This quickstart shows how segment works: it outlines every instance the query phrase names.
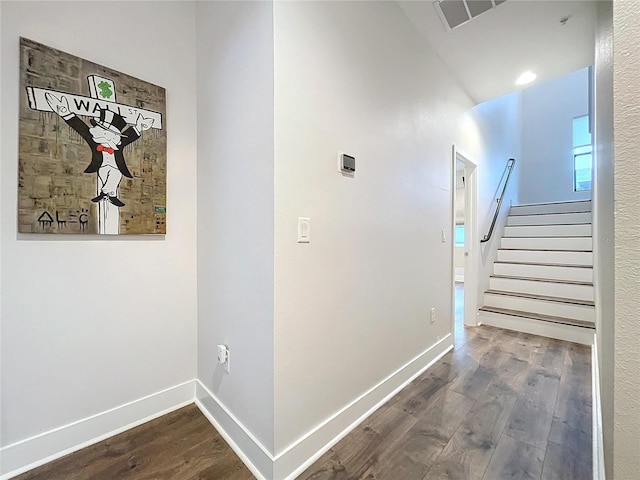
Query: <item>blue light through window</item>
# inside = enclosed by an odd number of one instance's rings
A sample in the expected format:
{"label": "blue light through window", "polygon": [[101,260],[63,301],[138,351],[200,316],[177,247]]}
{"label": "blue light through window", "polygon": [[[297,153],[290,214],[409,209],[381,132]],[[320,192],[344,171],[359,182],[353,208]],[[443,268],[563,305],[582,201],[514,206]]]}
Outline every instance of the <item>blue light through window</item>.
{"label": "blue light through window", "polygon": [[591,190],[592,178],[592,136],[589,130],[589,115],[584,115],[573,119],[573,144],[574,166],[574,191],[584,191]]}
{"label": "blue light through window", "polygon": [[464,246],[464,225],[456,225],[455,228],[455,246]]}

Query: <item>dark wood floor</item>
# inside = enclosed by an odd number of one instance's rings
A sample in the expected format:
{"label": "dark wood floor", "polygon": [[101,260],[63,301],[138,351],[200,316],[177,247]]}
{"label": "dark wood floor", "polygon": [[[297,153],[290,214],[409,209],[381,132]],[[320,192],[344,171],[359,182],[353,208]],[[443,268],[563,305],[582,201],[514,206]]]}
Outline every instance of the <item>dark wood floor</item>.
{"label": "dark wood floor", "polygon": [[181,409],[55,461],[19,476],[15,480],[200,480],[227,479],[232,480],[250,480],[254,477],[194,404]]}
{"label": "dark wood floor", "polygon": [[305,480],[387,479],[392,480],[500,480],[504,479],[587,480],[592,478],[590,347],[489,327],[465,328],[461,322],[462,285],[456,287],[456,348],[392,399],[323,456],[299,478]]}
{"label": "dark wood floor", "polygon": [[[392,399],[330,450],[298,478],[302,480],[447,480],[500,480],[504,479],[571,480],[591,480],[591,396],[590,351],[588,347],[489,327],[465,328],[459,323],[456,327],[456,348]],[[196,407],[192,405],[17,477],[21,480],[111,480],[118,479],[155,480],[164,479],[179,480],[250,479],[254,478]]]}

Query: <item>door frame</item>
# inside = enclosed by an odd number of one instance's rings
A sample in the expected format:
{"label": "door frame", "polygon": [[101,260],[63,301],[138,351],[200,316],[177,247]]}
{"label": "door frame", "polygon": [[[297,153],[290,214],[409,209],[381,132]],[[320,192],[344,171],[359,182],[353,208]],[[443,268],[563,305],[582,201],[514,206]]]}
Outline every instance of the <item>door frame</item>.
{"label": "door frame", "polygon": [[453,145],[451,163],[451,260],[452,324],[452,331],[455,335],[455,266],[454,262],[455,246],[455,216],[456,172],[457,161],[461,161],[464,165],[465,179],[465,242],[464,247],[465,251],[464,274],[464,326],[477,326],[478,286],[478,266],[479,244],[477,221],[478,183],[478,164],[469,156]]}

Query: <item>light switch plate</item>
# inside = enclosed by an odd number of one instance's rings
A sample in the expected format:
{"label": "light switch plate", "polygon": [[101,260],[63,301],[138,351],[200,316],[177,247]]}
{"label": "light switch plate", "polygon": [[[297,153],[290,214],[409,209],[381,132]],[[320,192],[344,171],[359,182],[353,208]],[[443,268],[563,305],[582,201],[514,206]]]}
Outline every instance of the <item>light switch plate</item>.
{"label": "light switch plate", "polygon": [[306,217],[298,217],[298,243],[310,243],[310,218]]}

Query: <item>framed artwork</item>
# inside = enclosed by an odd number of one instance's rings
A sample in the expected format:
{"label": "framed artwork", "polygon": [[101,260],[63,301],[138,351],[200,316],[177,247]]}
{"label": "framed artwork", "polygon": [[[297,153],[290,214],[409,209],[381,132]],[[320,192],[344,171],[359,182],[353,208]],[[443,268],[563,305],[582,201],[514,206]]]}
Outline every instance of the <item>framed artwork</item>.
{"label": "framed artwork", "polygon": [[27,39],[20,38],[20,85],[18,217],[18,232],[25,233],[126,235],[131,234],[166,234],[166,93],[164,88]]}

